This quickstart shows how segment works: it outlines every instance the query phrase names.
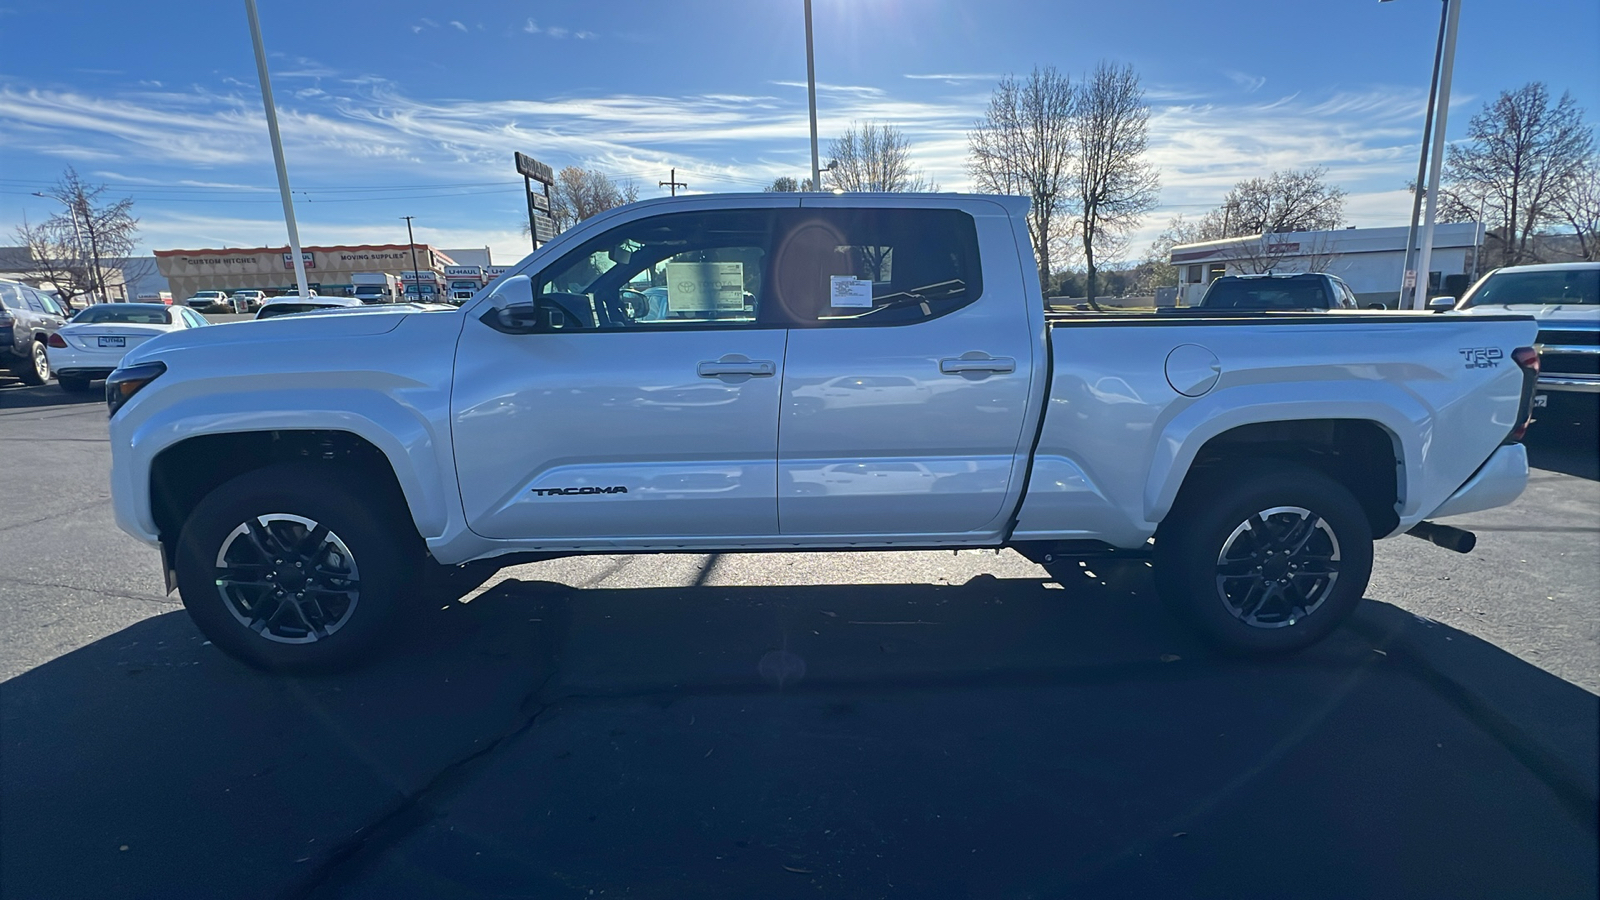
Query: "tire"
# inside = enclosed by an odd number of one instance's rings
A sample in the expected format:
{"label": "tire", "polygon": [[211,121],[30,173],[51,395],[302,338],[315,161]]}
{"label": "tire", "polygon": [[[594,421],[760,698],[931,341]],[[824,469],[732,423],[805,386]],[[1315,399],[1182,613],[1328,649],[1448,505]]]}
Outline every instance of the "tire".
{"label": "tire", "polygon": [[1362,507],[1346,488],[1317,471],[1301,466],[1268,460],[1206,473],[1203,485],[1185,489],[1157,531],[1154,552],[1154,574],[1160,599],[1208,642],[1226,652],[1241,655],[1270,655],[1302,650],[1327,636],[1353,612],[1368,584],[1374,555],[1371,527]]}
{"label": "tire", "polygon": [[220,649],[251,667],[274,672],[297,673],[330,672],[354,667],[378,648],[400,618],[410,592],[420,583],[422,544],[410,525],[411,517],[393,491],[349,467],[288,462],[248,472],[221,485],[200,501],[182,528],[176,554],[177,581],[183,603],[199,630]]}
{"label": "tire", "polygon": [[91,379],[72,376],[57,376],[57,380],[60,387],[65,391],[69,393],[83,393],[88,392],[91,388]]}
{"label": "tire", "polygon": [[50,372],[48,359],[44,343],[35,340],[30,346],[29,350],[30,356],[19,359],[14,363],[13,373],[26,384],[34,386],[43,385],[49,380]]}

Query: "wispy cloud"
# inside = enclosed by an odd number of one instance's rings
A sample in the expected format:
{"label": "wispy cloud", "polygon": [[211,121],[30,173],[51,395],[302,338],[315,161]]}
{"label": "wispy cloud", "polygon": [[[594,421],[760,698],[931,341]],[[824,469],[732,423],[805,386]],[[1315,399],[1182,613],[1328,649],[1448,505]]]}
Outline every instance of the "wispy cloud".
{"label": "wispy cloud", "polygon": [[1259,76],[1232,70],[1228,70],[1223,73],[1228,79],[1248,93],[1253,93],[1260,89],[1267,81],[1266,76]]}
{"label": "wispy cloud", "polygon": [[961,73],[939,74],[908,74],[902,76],[908,79],[941,81],[948,84],[957,85],[966,82],[997,82],[1004,76],[990,73]]}
{"label": "wispy cloud", "polygon": [[557,26],[552,26],[545,29],[545,33],[549,36],[556,39],[561,39],[566,37],[568,33],[568,29]]}
{"label": "wispy cloud", "polygon": [[[804,82],[776,81],[771,93],[627,94],[440,100],[413,97],[381,77],[342,72],[312,60],[297,59],[285,69],[321,78],[316,86],[280,94],[280,114],[289,162],[300,184],[343,184],[505,180],[511,151],[534,147],[553,165],[586,164],[651,187],[673,166],[694,190],[755,190],[780,175],[802,175],[809,167]],[[1152,90],[1150,158],[1162,171],[1162,207],[1146,221],[1157,230],[1173,212],[1204,213],[1235,181],[1277,169],[1322,166],[1350,192],[1351,219],[1365,225],[1404,214],[1403,183],[1414,163],[1424,97],[1417,90],[1374,87],[1364,90],[1243,98],[1226,88],[1210,96],[1189,90]],[[89,165],[108,174],[140,165],[175,171],[177,180],[150,183],[244,184],[259,176],[270,184],[270,155],[253,82],[220,89],[165,90],[156,86],[110,94],[0,86],[0,152],[28,152]],[[935,75],[918,76],[917,99],[901,95],[910,85],[895,78],[887,87],[825,84],[819,129],[825,140],[864,120],[893,123],[906,133],[915,163],[949,191],[967,188],[967,134],[988,99],[975,74],[957,73],[964,85],[940,89]],[[544,27],[529,19],[523,31],[544,35]],[[479,199],[460,205],[481,208]]]}
{"label": "wispy cloud", "polygon": [[468,33],[468,29],[462,22],[455,20],[451,20],[448,24],[452,27],[464,33]]}

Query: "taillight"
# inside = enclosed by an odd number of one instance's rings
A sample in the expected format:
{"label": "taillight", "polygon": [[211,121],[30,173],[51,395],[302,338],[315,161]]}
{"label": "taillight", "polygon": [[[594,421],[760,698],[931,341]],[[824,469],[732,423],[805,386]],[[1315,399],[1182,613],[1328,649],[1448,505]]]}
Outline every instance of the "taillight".
{"label": "taillight", "polygon": [[53,333],[47,337],[46,343],[48,347],[60,349],[67,349],[68,345],[59,334]]}
{"label": "taillight", "polygon": [[1512,357],[1523,373],[1523,389],[1517,415],[1517,422],[1508,439],[1512,441],[1522,440],[1533,421],[1532,414],[1532,404],[1537,385],[1540,368],[1538,352],[1535,347],[1520,347],[1513,350]]}

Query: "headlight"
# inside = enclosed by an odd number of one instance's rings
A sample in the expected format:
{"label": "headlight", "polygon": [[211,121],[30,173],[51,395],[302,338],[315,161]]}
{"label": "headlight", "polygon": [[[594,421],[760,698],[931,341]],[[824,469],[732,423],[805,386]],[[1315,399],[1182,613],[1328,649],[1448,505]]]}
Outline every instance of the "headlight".
{"label": "headlight", "polygon": [[106,399],[109,416],[114,416],[119,409],[135,394],[166,371],[165,363],[153,361],[116,368],[106,379]]}

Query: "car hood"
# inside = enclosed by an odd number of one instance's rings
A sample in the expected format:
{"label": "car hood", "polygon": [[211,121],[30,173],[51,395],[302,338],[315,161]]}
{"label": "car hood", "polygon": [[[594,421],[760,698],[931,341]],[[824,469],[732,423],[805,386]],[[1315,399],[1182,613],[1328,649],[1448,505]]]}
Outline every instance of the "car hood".
{"label": "car hood", "polygon": [[124,365],[155,359],[166,353],[196,347],[230,345],[245,353],[254,345],[273,345],[307,341],[380,335],[393,331],[407,315],[415,314],[415,310],[402,308],[391,311],[353,311],[346,313],[336,310],[310,315],[292,315],[264,320],[248,320],[166,333],[143,344],[124,358]]}
{"label": "car hood", "polygon": [[1600,306],[1591,304],[1485,304],[1452,311],[1458,315],[1530,315],[1540,322],[1600,323]]}

